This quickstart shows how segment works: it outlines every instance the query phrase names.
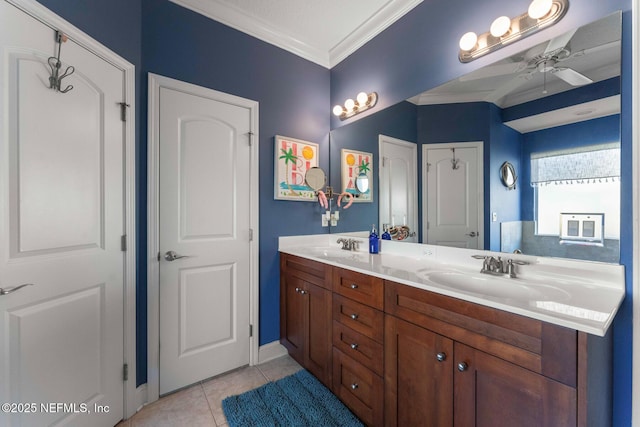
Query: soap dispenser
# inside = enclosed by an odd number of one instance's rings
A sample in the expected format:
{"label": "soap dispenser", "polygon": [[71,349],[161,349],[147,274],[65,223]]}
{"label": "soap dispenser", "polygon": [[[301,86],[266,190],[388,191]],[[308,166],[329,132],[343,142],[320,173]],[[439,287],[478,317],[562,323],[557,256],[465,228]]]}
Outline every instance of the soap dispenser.
{"label": "soap dispenser", "polygon": [[386,226],[385,225],[383,234],[381,235],[381,239],[384,240],[391,240],[391,236],[388,230],[388,227]]}
{"label": "soap dispenser", "polygon": [[373,254],[377,254],[379,251],[379,238],[374,224],[373,223],[372,228],[369,237],[369,253]]}

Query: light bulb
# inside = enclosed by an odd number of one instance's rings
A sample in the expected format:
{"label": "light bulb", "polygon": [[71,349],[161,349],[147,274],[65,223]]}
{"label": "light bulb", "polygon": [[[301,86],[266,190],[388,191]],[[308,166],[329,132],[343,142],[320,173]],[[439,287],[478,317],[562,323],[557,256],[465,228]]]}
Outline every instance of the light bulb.
{"label": "light bulb", "polygon": [[340,105],[335,105],[332,110],[334,115],[337,116],[338,116],[342,115],[343,111],[344,111],[342,106]]}
{"label": "light bulb", "polygon": [[511,19],[506,16],[501,16],[494,20],[490,27],[490,31],[491,35],[498,38],[503,36],[508,33],[511,26]]}
{"label": "light bulb", "polygon": [[347,99],[344,104],[345,107],[347,111],[348,112],[354,111],[353,110],[355,106],[355,101],[352,99]]}
{"label": "light bulb", "polygon": [[459,45],[461,50],[464,51],[469,51],[473,49],[476,45],[478,37],[477,36],[474,32],[469,32],[465,34],[464,34],[460,40]]}
{"label": "light bulb", "polygon": [[369,99],[369,98],[368,94],[364,92],[359,92],[356,99],[357,101],[359,106],[363,106],[366,105]]}
{"label": "light bulb", "polygon": [[533,19],[540,19],[544,17],[551,11],[553,2],[552,0],[533,0],[528,9],[528,15]]}

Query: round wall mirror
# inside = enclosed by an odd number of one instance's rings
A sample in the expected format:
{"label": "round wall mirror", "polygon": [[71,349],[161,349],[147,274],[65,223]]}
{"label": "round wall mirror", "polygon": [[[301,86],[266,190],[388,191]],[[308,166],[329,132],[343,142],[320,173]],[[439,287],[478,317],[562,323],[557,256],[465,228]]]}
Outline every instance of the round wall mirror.
{"label": "round wall mirror", "polygon": [[326,181],[326,177],[325,173],[321,168],[317,167],[312,167],[306,172],[305,177],[305,181],[308,186],[315,191],[321,190],[325,185]]}
{"label": "round wall mirror", "polygon": [[355,185],[357,189],[360,193],[366,193],[369,189],[369,180],[367,175],[363,173],[357,176],[355,181]]}
{"label": "round wall mirror", "polygon": [[510,162],[504,162],[501,167],[501,178],[503,185],[510,189],[515,189],[516,185],[517,177],[516,173],[515,168]]}

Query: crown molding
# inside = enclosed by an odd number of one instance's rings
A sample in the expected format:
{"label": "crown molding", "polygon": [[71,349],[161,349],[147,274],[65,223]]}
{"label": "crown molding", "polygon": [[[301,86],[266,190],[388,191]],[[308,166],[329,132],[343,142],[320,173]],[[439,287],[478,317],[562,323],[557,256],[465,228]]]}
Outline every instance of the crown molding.
{"label": "crown molding", "polygon": [[424,0],[390,0],[370,19],[357,28],[335,46],[328,50],[308,43],[286,34],[266,21],[249,15],[240,9],[218,0],[169,0],[172,2],[230,27],[288,51],[296,55],[327,68],[333,67],[422,2]]}
{"label": "crown molding", "polygon": [[339,43],[329,51],[330,68],[336,65],[405,15],[422,2],[424,0],[390,0],[374,15],[367,21],[353,31]]}

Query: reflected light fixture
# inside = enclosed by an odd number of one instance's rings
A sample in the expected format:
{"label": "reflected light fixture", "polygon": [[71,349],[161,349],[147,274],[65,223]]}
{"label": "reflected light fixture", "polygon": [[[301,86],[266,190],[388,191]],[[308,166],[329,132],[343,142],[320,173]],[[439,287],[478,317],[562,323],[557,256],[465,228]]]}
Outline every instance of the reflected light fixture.
{"label": "reflected light fixture", "polygon": [[355,102],[352,98],[348,99],[344,102],[344,106],[340,105],[334,106],[332,110],[334,115],[339,117],[342,121],[364,111],[374,106],[377,102],[377,92],[372,92],[368,94],[365,92],[360,92],[357,96]]}
{"label": "reflected light fixture", "polygon": [[460,40],[459,60],[464,63],[469,62],[522,38],[531,35],[544,28],[554,24],[564,17],[569,7],[569,0],[532,0],[527,12],[514,18],[503,16],[496,18],[491,25],[489,31],[478,36],[475,32],[465,33]]}

